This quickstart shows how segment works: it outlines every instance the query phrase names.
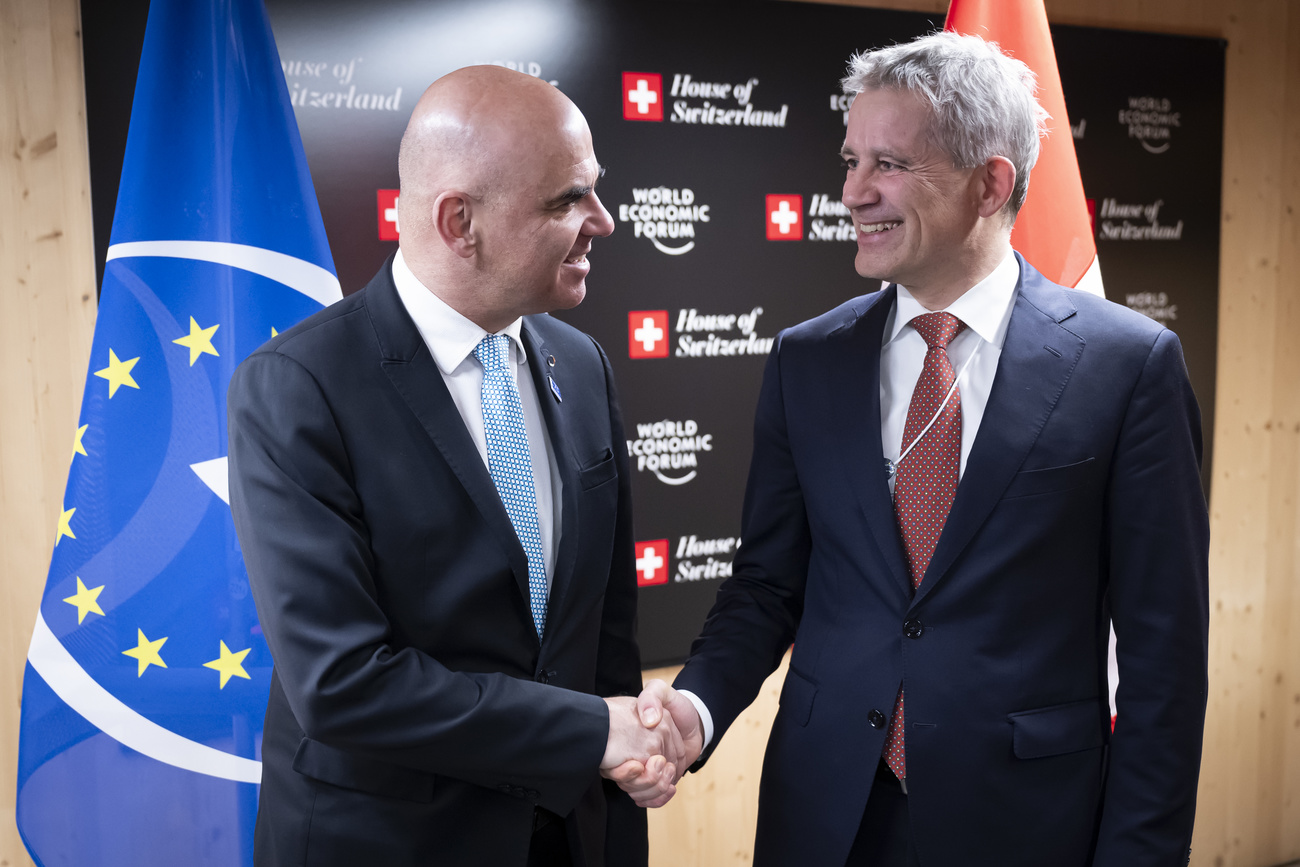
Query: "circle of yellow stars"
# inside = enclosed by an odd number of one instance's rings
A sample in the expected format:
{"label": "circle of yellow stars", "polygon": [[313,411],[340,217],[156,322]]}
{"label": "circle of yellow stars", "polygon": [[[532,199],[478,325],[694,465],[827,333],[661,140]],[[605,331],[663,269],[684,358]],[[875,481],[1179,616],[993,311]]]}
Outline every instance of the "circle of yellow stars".
{"label": "circle of yellow stars", "polygon": [[[94,375],[107,381],[110,400],[122,386],[140,389],[132,374],[141,357],[121,360],[110,347],[108,367],[94,371]],[[220,641],[219,658],[202,664],[220,674],[219,688],[223,690],[232,677],[252,680],[242,664],[252,648],[232,652],[224,641]],[[189,350],[189,363],[192,367],[202,354],[220,356],[211,340],[220,326],[201,327],[194,318],[190,317],[188,334],[171,341]],[[137,645],[121,653],[137,660],[137,676],[141,678],[150,666],[168,668],[160,652],[168,637],[149,640],[142,629],[137,628]],[[77,593],[61,600],[76,608],[78,624],[82,624],[88,614],[106,615],[98,600],[106,585],[90,588],[77,576]],[[76,507],[61,510],[56,534],[55,547],[64,537],[76,539],[71,523]],[[88,456],[83,439],[90,425],[81,425],[76,432],[73,448],[73,459],[77,455]]]}

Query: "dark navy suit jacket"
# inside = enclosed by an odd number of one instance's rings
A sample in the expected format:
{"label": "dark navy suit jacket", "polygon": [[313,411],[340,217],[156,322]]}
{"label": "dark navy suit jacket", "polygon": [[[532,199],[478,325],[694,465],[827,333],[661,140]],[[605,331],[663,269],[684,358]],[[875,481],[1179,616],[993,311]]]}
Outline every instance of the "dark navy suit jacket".
{"label": "dark navy suit jacket", "polygon": [[[718,740],[795,642],[763,768],[755,864],[841,867],[857,832],[900,683],[906,690],[906,747],[911,830],[922,865],[1052,866],[1186,864],[1192,829],[1206,696],[1208,520],[1200,478],[1200,420],[1176,336],[1152,321],[1117,305],[1049,282],[1020,259],[1021,279],[990,398],[938,546],[918,591],[911,590],[884,467],[879,400],[880,343],[895,289],[864,296],[780,334],[769,360],[757,410],[753,459],[743,512],[742,547],[676,686],[694,691],[712,712]],[[1109,619],[1118,635],[1118,724],[1111,735],[1106,681]]]}
{"label": "dark navy suit jacket", "polygon": [[[562,482],[561,525],[544,639],[539,643],[529,610],[527,560],[486,468],[414,323],[399,300],[387,263],[369,286],[278,336],[239,366],[229,389],[231,504],[257,607],[275,665],[263,742],[263,776],[255,848],[257,865],[524,865],[538,805],[565,816],[577,864],[646,864],[645,812],[597,775],[608,733],[608,712],[599,696],[640,692],[627,453],[607,359],[592,339],[547,316],[525,317],[522,335]],[[547,378],[553,377],[564,400],[555,398]]]}

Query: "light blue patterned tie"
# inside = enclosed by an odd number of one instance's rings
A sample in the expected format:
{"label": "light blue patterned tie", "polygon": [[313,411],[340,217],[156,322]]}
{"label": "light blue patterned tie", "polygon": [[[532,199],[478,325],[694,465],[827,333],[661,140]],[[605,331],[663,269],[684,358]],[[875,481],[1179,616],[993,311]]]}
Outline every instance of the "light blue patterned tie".
{"label": "light blue patterned tie", "polygon": [[510,338],[504,335],[488,335],[475,348],[474,353],[484,369],[481,397],[490,474],[527,557],[531,608],[539,640],[544,632],[547,601],[547,580],[538,517],[533,472],[521,402],[509,356]]}

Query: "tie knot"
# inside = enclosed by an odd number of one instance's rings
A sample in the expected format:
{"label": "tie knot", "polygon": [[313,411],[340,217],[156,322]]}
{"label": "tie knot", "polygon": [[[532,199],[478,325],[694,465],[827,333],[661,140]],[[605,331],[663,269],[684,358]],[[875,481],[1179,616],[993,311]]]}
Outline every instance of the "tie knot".
{"label": "tie knot", "polygon": [[485,371],[489,372],[505,368],[508,360],[509,338],[505,335],[488,335],[474,348],[474,353]]}
{"label": "tie knot", "polygon": [[945,312],[939,312],[918,316],[911,320],[912,326],[922,337],[930,348],[946,348],[949,342],[966,327],[964,323],[952,314]]}

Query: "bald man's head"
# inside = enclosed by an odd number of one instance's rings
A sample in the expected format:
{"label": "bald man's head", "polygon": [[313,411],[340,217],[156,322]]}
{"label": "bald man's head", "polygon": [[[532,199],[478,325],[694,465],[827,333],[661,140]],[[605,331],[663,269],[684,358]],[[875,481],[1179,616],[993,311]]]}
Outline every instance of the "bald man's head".
{"label": "bald man's head", "polygon": [[521,315],[571,307],[584,295],[591,237],[612,233],[614,223],[593,192],[601,171],[593,153],[589,128],[579,109],[555,87],[534,77],[491,65],[458,69],[433,83],[418,101],[401,144],[399,218],[402,257],[422,283],[458,311],[492,332]]}
{"label": "bald man's head", "polygon": [[544,144],[557,130],[580,127],[585,133],[586,123],[577,107],[555,87],[535,77],[497,66],[473,66],[456,70],[435,81],[417,102],[399,150],[400,224],[404,233],[426,229],[432,221],[426,209],[442,191],[455,188],[482,199],[500,195],[509,185],[509,177],[523,168],[524,151]]}

